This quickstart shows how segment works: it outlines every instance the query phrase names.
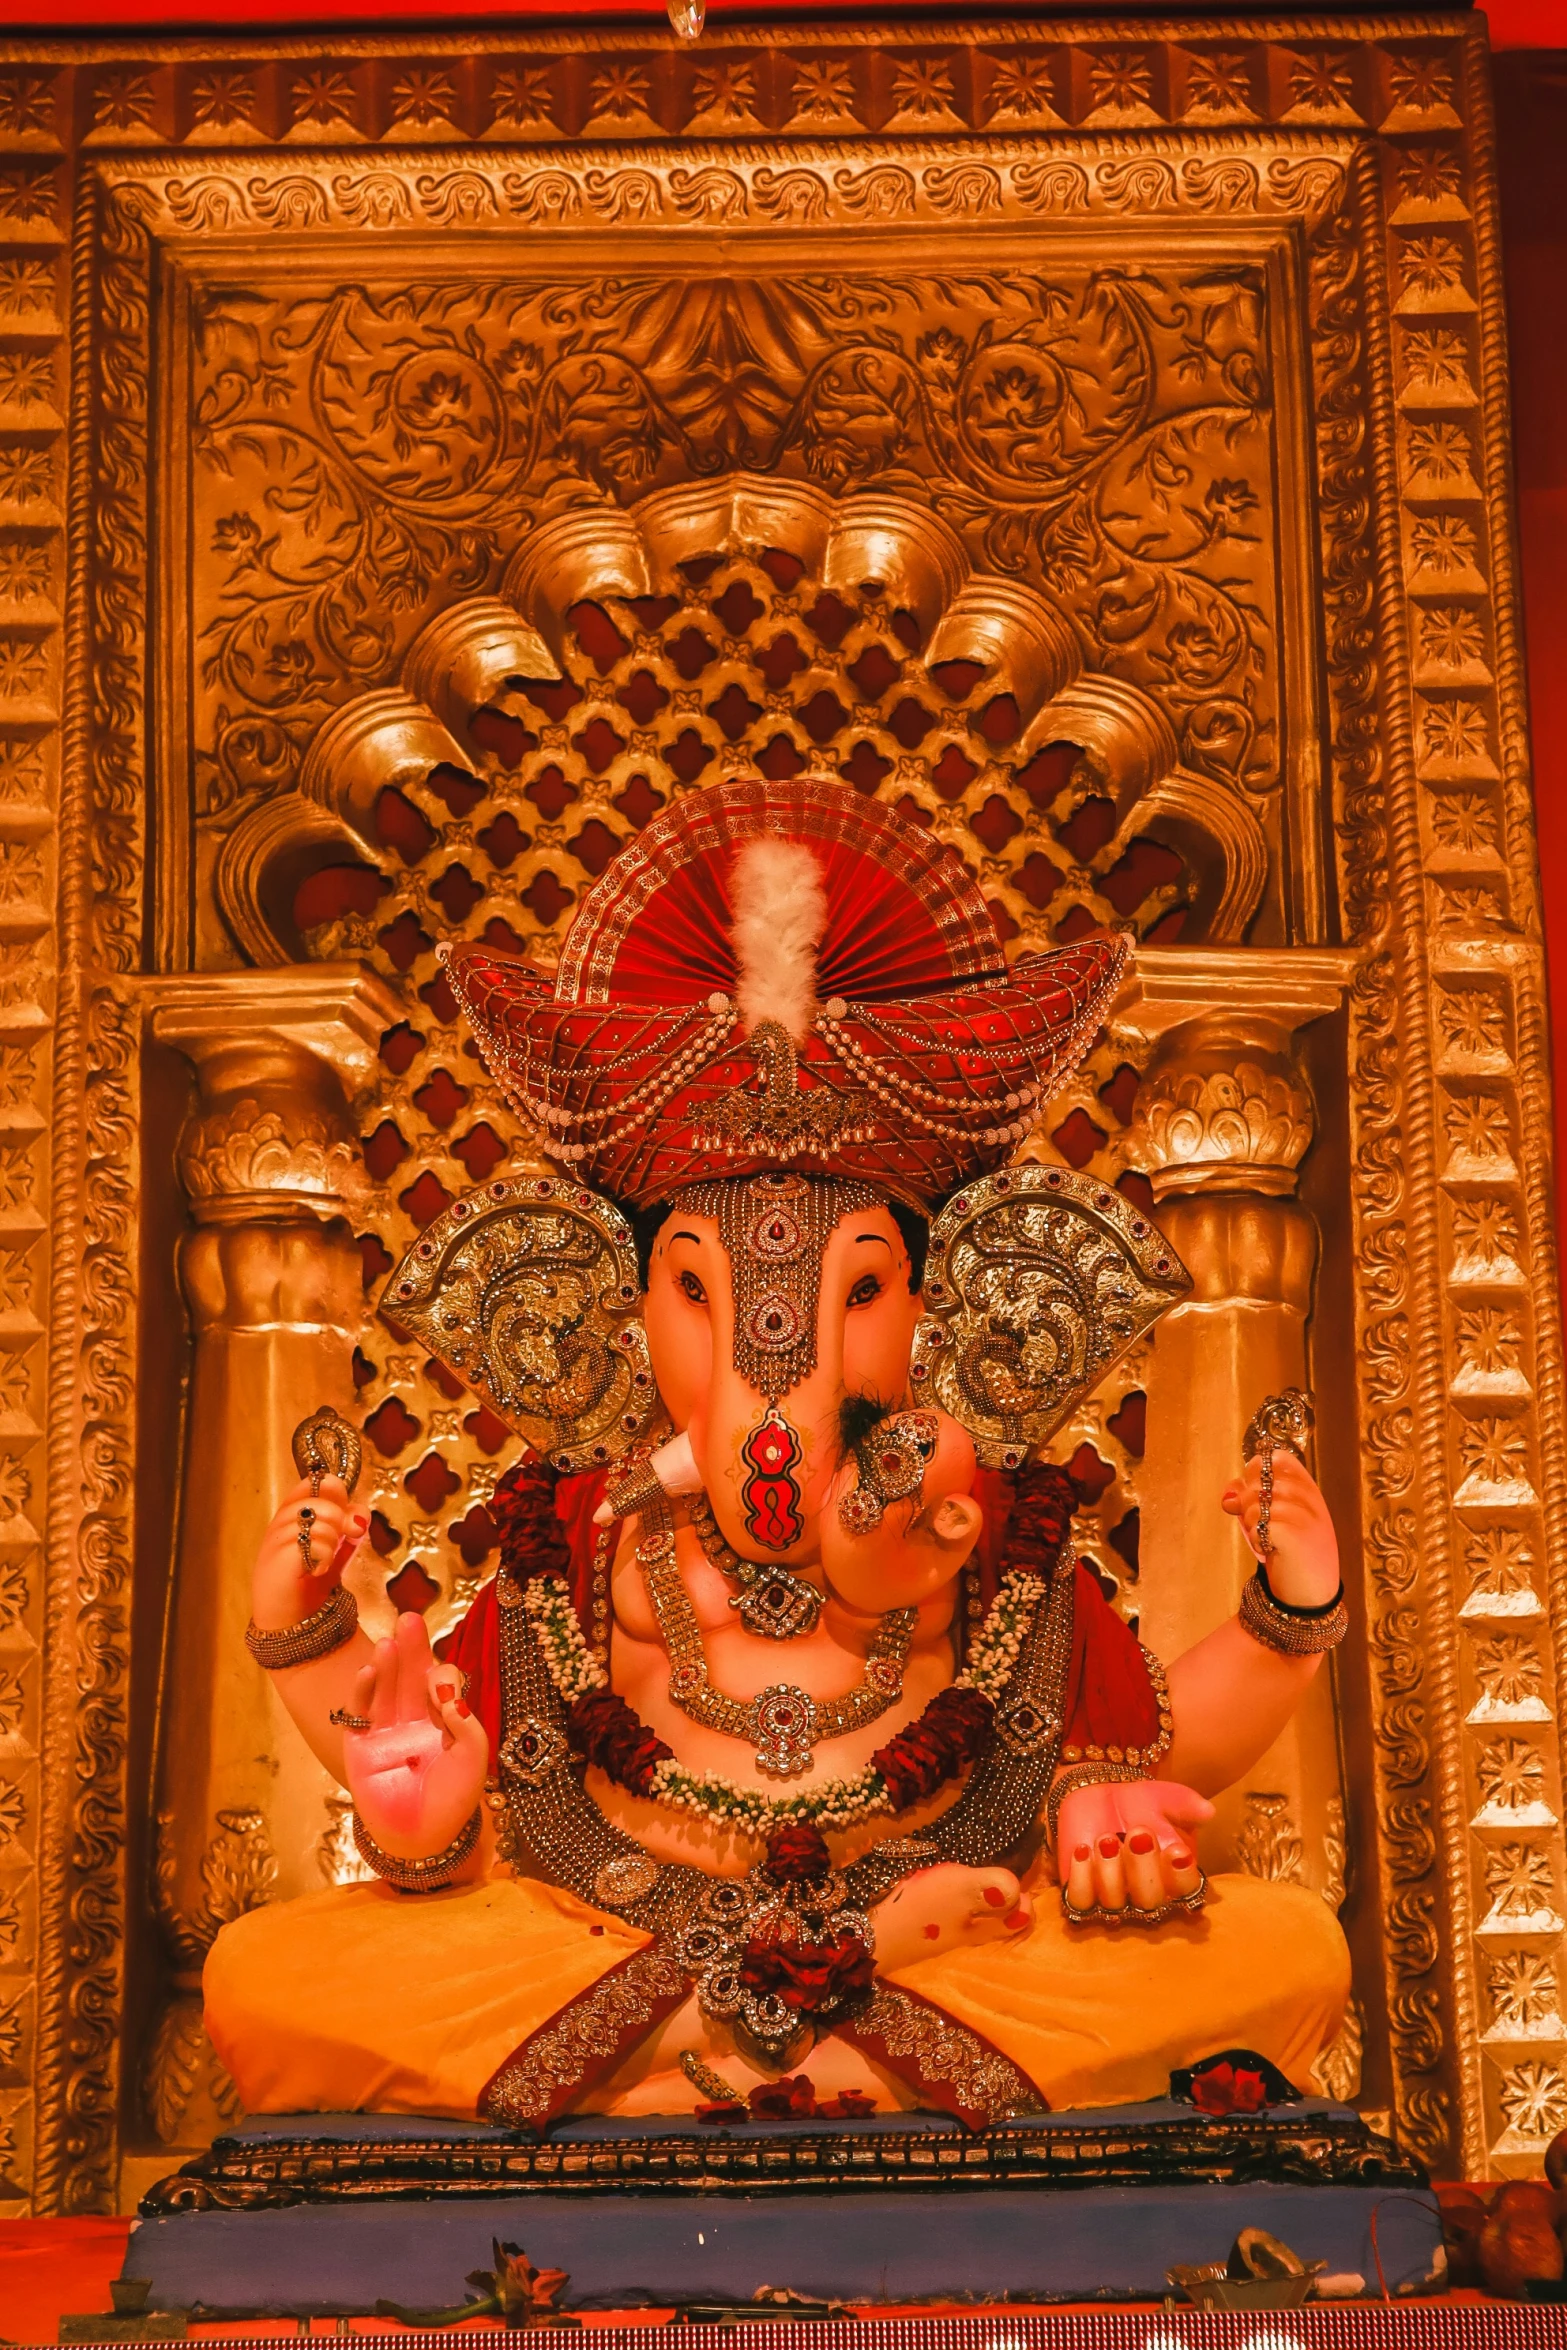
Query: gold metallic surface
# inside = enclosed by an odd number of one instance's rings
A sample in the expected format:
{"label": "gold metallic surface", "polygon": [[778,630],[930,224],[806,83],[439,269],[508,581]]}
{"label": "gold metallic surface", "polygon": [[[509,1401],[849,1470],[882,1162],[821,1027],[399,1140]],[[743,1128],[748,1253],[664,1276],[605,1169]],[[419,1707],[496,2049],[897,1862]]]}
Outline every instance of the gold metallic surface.
{"label": "gold metallic surface", "polygon": [[426,1228],[393,1274],[380,1300],[383,1316],[400,1332],[419,1341],[552,1466],[570,1473],[613,1462],[646,1432],[660,1404],[641,1318],[637,1258],[631,1227],[617,1206],[568,1178],[534,1177],[516,1181],[497,1180],[457,1202]]}
{"label": "gold metallic surface", "polygon": [[[418,1562],[445,1622],[481,1576],[493,1430],[365,1314],[364,1290],[480,1172],[527,1172],[499,1096],[431,997],[436,940],[501,922],[547,962],[589,877],[668,794],[786,756],[873,788],[964,848],[1015,952],[1049,942],[1075,906],[1151,941],[1118,1020],[1022,1155],[1133,1183],[1128,1127],[1196,1289],[1056,1439],[1106,1471],[1078,1534],[1128,1614],[1212,1622],[1240,1563],[1210,1505],[1261,1392],[1309,1380],[1358,1628],[1337,1661],[1344,1791],[1252,1774],[1231,1831],[1250,1865],[1341,1893],[1356,1960],[1356,2024],[1332,2066],[1447,2176],[1532,2167],[1567,2113],[1557,1681],[1567,1634],[1563,1438],[1541,953],[1509,507],[1506,385],[1483,24],[1478,18],[716,27],[696,50],[629,30],[0,43],[0,2210],[102,2207],[168,2117],[222,2110],[185,2033],[191,1949],[226,1906],[345,1867],[342,1806],[252,1711],[272,1775],[219,1763],[225,1714],[262,1703],[239,1645],[245,1561],[299,1416],[357,1376],[382,1542],[357,1594],[373,1619],[387,1574]],[[352,864],[354,901],[302,924],[295,895],[321,864]],[[847,615],[837,643],[807,625],[824,593]],[[688,626],[710,647],[689,677],[675,649]]]}
{"label": "gold metallic surface", "polygon": [[916,1330],[910,1376],[921,1404],[936,1404],[967,1428],[982,1463],[1015,1469],[1043,1449],[1075,1408],[1117,1362],[1192,1285],[1167,1236],[1109,1186],[1061,1167],[1026,1166],[1002,1171],[966,1185],[932,1220],[924,1289],[925,1311]]}

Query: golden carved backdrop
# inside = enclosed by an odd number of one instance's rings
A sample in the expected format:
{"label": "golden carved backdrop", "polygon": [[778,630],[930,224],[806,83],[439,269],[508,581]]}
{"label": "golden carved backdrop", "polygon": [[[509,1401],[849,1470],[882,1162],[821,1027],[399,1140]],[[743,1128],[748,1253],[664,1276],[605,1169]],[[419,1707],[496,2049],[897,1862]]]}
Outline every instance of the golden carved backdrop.
{"label": "golden carved backdrop", "polygon": [[368,1428],[376,1548],[356,1573],[366,1616],[412,1601],[445,1620],[485,1573],[502,1431],[367,1312],[382,1271],[449,1195],[519,1157],[518,1134],[455,1023],[433,947],[461,931],[554,953],[585,882],[669,795],[739,773],[835,772],[958,843],[1015,952],[1108,920],[1137,932],[1138,972],[1101,1048],[1028,1144],[1155,1200],[1196,1286],[1063,1437],[1089,1492],[1079,1535],[1121,1608],[1169,1650],[1232,1606],[1246,1560],[1213,1500],[1264,1390],[1309,1376],[1357,1623],[1331,1686],[1221,1809],[1209,1856],[1312,1886],[1341,1910],[1356,1956],[1356,2007],[1323,2072],[1447,2174],[1530,2167],[1567,2114],[1559,1745],[1563,1460],[1537,890],[1523,731],[1486,67],[1478,20],[1419,18],[715,31],[689,51],[648,33],[0,45],[0,2208],[93,2209],[133,2192],[233,2109],[199,2028],[200,1960],[226,1917],[351,1871],[341,1807],[240,1652],[249,1559],[302,1408],[352,1405]]}

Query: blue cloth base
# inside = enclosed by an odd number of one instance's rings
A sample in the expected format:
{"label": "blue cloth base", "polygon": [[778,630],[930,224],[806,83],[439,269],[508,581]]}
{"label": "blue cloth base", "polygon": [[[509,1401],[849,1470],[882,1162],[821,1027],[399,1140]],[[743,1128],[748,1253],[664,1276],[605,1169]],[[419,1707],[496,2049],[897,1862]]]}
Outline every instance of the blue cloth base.
{"label": "blue cloth base", "polygon": [[[1376,2290],[1372,2213],[1388,2289],[1408,2288],[1431,2277],[1442,2233],[1434,2196],[1406,2185],[1288,2183],[962,2186],[911,2181],[888,2188],[776,2188],[765,2194],[543,2188],[431,2198],[373,2193],[266,2209],[171,2210],[143,2217],[131,2234],[122,2275],[151,2281],[151,2309],[191,2309],[225,2317],[371,2314],[379,2300],[414,2309],[452,2308],[468,2299],[467,2273],[490,2267],[494,2239],[520,2246],[536,2265],[568,2271],[562,2306],[585,2310],[749,2302],[762,2287],[786,2288],[810,2300],[874,2303],[1149,2299],[1162,2296],[1169,2266],[1224,2261],[1240,2228],[1259,2225],[1332,2273],[1357,2272]],[[325,2147],[344,2140],[509,2140],[485,2125],[357,2115],[275,2118],[248,2125],[223,2143],[258,2151],[309,2132]],[[551,2133],[567,2143],[698,2133],[689,2121],[582,2121]],[[1096,2122],[1110,2135],[1182,2110],[1165,2105],[1056,2117],[1062,2125]],[[746,2124],[734,2135],[779,2138],[823,2124]],[[886,2117],[906,2131],[920,2116]],[[951,2124],[930,2116],[932,2132],[950,2132]]]}

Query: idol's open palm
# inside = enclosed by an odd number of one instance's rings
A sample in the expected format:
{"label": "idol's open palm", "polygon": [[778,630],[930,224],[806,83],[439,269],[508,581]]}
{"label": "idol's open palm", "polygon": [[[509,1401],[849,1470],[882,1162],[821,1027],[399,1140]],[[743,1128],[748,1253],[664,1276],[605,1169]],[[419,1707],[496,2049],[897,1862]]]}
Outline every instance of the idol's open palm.
{"label": "idol's open palm", "polygon": [[362,1823],[374,1842],[399,1859],[425,1858],[447,1849],[481,1801],[488,1768],[488,1739],[481,1723],[465,1704],[459,1671],[434,1659],[422,1616],[407,1612],[399,1617],[393,1637],[377,1641],[372,1660],[357,1677],[354,1710],[369,1726],[345,1731],[343,1750],[348,1787]]}

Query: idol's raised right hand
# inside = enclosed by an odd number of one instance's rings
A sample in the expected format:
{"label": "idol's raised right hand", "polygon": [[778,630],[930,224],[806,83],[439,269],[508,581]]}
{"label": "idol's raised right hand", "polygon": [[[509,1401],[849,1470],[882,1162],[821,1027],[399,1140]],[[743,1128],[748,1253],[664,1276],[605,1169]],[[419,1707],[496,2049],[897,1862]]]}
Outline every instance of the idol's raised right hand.
{"label": "idol's raised right hand", "polygon": [[343,1744],[346,1780],[358,1814],[375,1843],[400,1859],[428,1858],[447,1849],[482,1799],[488,1768],[488,1738],[481,1722],[467,1705],[458,1668],[434,1659],[423,1618],[411,1612],[399,1616],[393,1637],[380,1640],[356,1681],[354,1711],[366,1726],[345,1729]]}

